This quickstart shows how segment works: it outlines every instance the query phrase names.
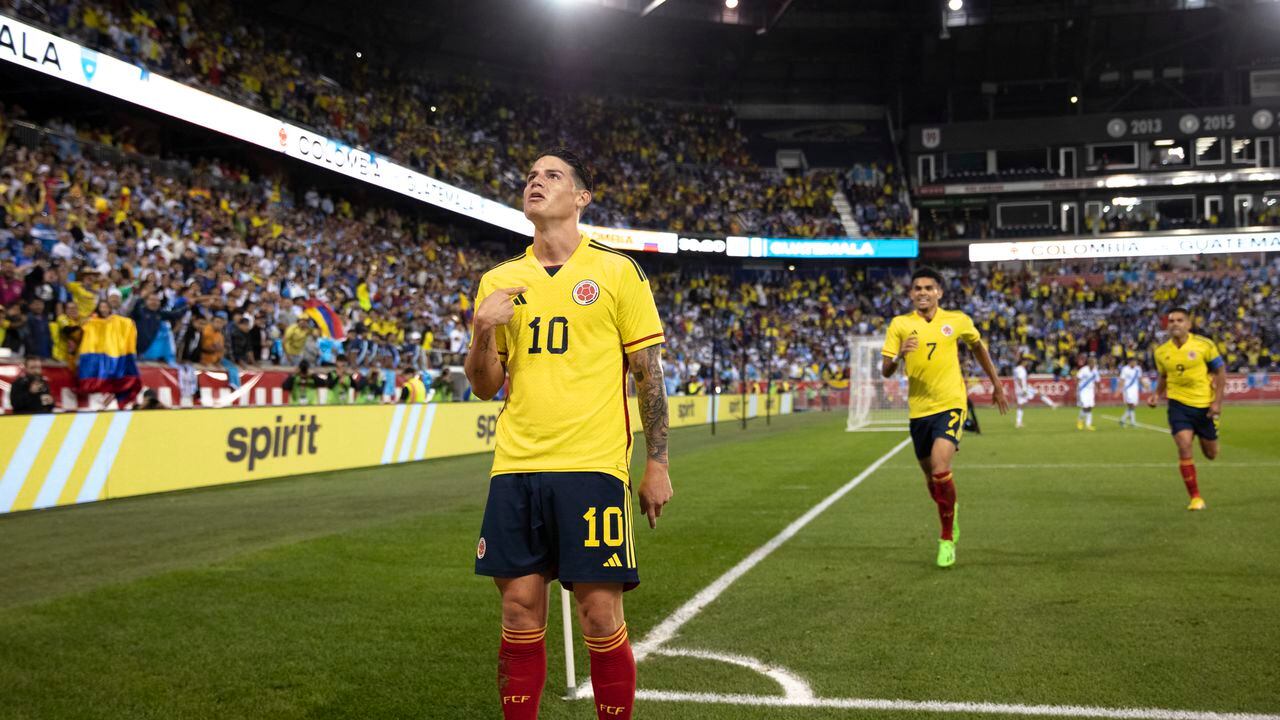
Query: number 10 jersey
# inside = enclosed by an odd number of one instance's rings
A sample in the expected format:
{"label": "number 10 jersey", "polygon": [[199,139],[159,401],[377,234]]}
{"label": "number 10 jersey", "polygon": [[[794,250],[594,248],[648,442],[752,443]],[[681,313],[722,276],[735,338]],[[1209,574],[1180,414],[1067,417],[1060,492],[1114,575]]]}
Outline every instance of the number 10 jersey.
{"label": "number 10 jersey", "polygon": [[515,313],[510,323],[494,330],[498,354],[506,366],[510,382],[507,400],[498,420],[494,463],[490,474],[549,472],[604,472],[628,483],[632,438],[626,391],[628,368],[625,354],[665,342],[663,330],[646,275],[634,258],[585,238],[564,265],[553,272],[539,264],[530,245],[524,253],[490,269],[482,278],[476,295],[476,307],[493,291],[515,287],[529,288],[513,299]]}

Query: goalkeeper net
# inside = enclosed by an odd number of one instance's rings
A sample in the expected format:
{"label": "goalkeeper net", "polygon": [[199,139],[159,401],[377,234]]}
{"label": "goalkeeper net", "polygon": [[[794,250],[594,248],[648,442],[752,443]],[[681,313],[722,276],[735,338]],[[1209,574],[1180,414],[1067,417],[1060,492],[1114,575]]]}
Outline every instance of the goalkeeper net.
{"label": "goalkeeper net", "polygon": [[902,371],[887,379],[881,376],[881,352],[884,342],[884,336],[856,336],[849,340],[850,386],[847,431],[906,431],[908,427],[908,387],[906,378]]}

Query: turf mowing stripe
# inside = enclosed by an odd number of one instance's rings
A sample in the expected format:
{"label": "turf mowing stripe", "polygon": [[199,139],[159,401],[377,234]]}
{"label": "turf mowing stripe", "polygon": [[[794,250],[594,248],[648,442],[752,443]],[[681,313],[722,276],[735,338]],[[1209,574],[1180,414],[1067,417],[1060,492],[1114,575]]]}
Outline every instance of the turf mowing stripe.
{"label": "turf mowing stripe", "polygon": [[918,701],[853,698],[819,698],[800,700],[779,696],[677,692],[638,690],[636,696],[637,700],[768,707],[794,707],[974,714],[990,714],[1049,717],[1111,718],[1126,720],[1280,720],[1280,715],[1249,713],[1176,710],[1155,708],[1112,708],[1064,705],[1032,705],[971,702]]}
{"label": "turf mowing stripe", "polygon": [[[819,515],[857,486],[912,441],[907,438],[880,457],[855,477],[789,525],[773,538],[693,597],[650,631],[648,635],[632,648],[637,662],[674,637],[681,627],[695,617],[738,579],[762,561]],[[578,697],[587,697],[591,691],[590,680],[578,687]]]}

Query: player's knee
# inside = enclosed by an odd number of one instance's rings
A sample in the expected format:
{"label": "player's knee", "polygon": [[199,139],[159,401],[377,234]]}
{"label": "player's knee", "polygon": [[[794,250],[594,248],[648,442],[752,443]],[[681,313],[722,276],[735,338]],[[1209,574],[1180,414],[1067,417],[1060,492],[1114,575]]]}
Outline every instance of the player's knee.
{"label": "player's knee", "polygon": [[617,630],[621,622],[620,618],[621,614],[619,606],[621,599],[605,593],[600,593],[578,598],[578,615],[583,634],[590,637],[601,637],[609,635]]}
{"label": "player's knee", "polygon": [[509,587],[504,590],[502,600],[502,621],[505,627],[516,629],[536,629],[546,624],[546,613],[544,597],[535,592],[524,592],[516,588]]}
{"label": "player's knee", "polygon": [[1206,444],[1202,446],[1202,451],[1205,458],[1209,460],[1214,460],[1218,455],[1218,448],[1216,444]]}

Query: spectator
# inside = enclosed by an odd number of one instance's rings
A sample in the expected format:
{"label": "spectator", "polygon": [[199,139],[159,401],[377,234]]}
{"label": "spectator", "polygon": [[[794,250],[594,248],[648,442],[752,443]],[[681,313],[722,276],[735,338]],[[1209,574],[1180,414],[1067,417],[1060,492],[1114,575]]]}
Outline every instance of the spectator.
{"label": "spectator", "polygon": [[39,356],[29,355],[24,359],[24,372],[11,385],[10,398],[14,414],[32,414],[53,413],[54,400],[49,386],[42,372],[42,361]]}

